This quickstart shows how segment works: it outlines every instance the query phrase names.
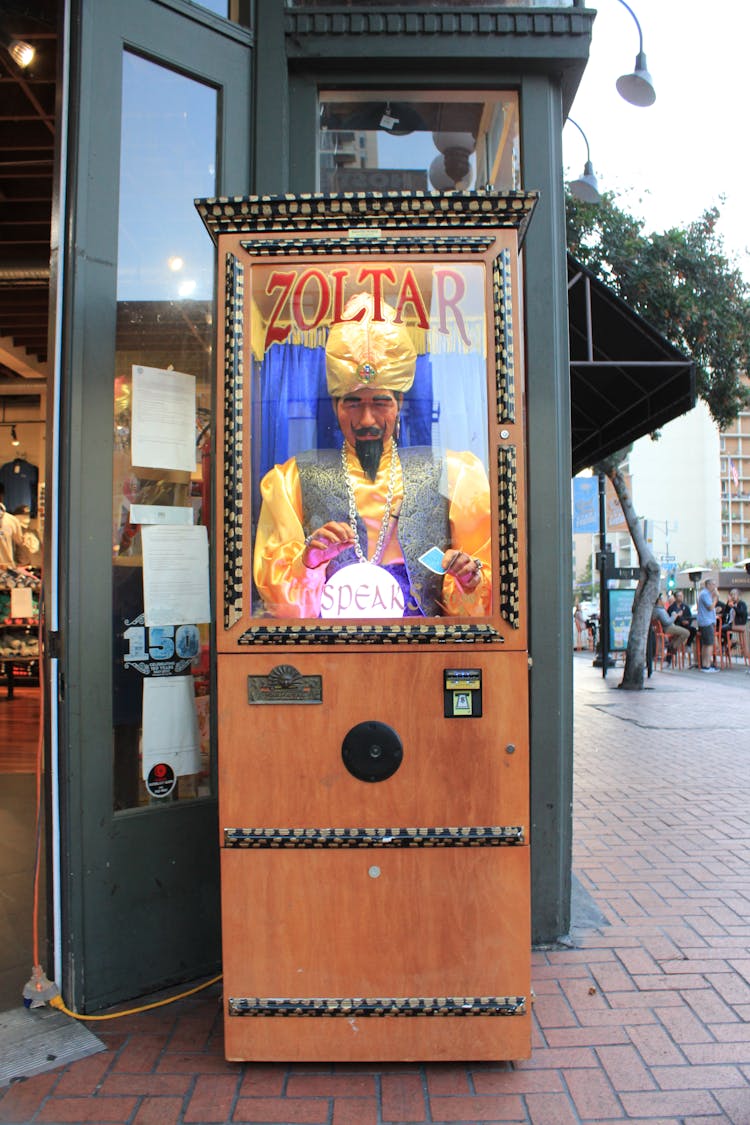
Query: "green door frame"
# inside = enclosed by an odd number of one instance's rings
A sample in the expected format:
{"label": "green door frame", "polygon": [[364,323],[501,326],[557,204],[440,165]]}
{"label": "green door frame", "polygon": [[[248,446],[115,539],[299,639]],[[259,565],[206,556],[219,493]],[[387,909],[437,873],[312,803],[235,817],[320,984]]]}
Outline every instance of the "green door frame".
{"label": "green door frame", "polygon": [[249,183],[252,33],[176,0],[164,4],[148,0],[72,0],[68,156],[65,170],[67,206],[61,222],[65,237],[60,394],[59,720],[61,985],[67,1004],[84,1013],[177,982],[215,972],[220,956],[218,833],[215,797],[114,814],[113,810],[111,519],[112,515],[112,432],[115,338],[122,53],[126,47],[218,90],[218,189],[226,193],[246,193]]}

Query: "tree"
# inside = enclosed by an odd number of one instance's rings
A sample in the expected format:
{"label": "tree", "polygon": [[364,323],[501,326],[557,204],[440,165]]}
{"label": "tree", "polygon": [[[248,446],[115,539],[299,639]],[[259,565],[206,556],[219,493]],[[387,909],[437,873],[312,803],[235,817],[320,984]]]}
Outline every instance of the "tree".
{"label": "tree", "polygon": [[[661,234],[643,235],[642,222],[617,207],[610,193],[597,205],[583,203],[567,195],[567,239],[569,252],[614,291],[674,345],[695,361],[697,390],[720,429],[725,429],[750,402],[750,286],[728,259],[716,227],[720,213],[717,207],[707,210],[684,230],[675,227]],[[620,467],[628,451],[622,451],[592,468],[609,476],[619,500],[638,555],[641,573],[635,596],[623,678],[620,687],[630,690],[642,690],[650,620],[659,587],[659,566],[645,540]]]}
{"label": "tree", "polygon": [[641,524],[636,514],[627,484],[620,467],[631,447],[593,466],[595,474],[603,473],[611,480],[619,501],[639,558],[640,574],[638,585],[634,593],[633,610],[627,646],[623,677],[619,686],[626,690],[639,690],[643,689],[649,629],[652,613],[659,590],[660,568],[645,538]]}
{"label": "tree", "polygon": [[567,241],[569,252],[614,291],[676,347],[695,361],[698,395],[703,398],[719,428],[724,430],[750,402],[750,285],[725,254],[722,238],[716,228],[720,213],[716,207],[707,210],[685,229],[673,228],[660,234],[643,235],[642,221],[617,208],[610,193],[598,205],[582,203],[567,195]]}

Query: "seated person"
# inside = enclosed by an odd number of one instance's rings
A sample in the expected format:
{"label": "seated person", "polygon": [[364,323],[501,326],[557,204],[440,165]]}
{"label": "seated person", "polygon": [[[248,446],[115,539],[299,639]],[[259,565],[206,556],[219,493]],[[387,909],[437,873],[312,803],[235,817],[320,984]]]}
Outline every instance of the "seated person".
{"label": "seated person", "polygon": [[667,664],[671,665],[673,652],[685,646],[689,636],[689,630],[676,624],[666,611],[664,594],[660,593],[657,598],[655,607],[652,613],[652,621],[658,621],[661,625],[665,636],[669,638],[670,651],[666,654]]}
{"label": "seated person", "polygon": [[742,598],[739,589],[731,589],[731,595],[734,601],[734,611],[732,628],[736,630],[742,629],[747,632],[748,610],[746,602]]}
{"label": "seated person", "polygon": [[[343,439],[341,450],[314,450],[274,466],[261,481],[262,503],[254,550],[254,579],[267,612],[276,617],[318,618],[326,583],[341,567],[369,563],[388,571],[401,589],[403,609],[392,616],[486,616],[491,610],[490,490],[485,468],[473,453],[446,451],[444,455],[426,447],[398,448],[399,418],[404,396],[414,381],[417,354],[406,326],[393,321],[393,311],[383,304],[383,320],[374,321],[372,296],[359,293],[346,304],[343,320],[332,324],[326,346],[326,379]],[[419,558],[432,547],[438,547],[438,563],[432,571]]]}
{"label": "seated person", "polygon": [[692,615],[688,605],[684,601],[681,593],[676,590],[672,602],[667,611],[674,623],[688,629],[689,635],[687,646],[691,645],[694,639],[697,630],[692,624]]}

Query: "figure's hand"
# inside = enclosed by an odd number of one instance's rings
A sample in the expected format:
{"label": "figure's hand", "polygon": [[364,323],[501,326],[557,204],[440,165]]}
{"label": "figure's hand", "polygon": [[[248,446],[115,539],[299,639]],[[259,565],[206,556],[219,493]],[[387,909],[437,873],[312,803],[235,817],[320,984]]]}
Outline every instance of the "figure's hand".
{"label": "figure's hand", "polygon": [[334,558],[343,551],[353,546],[356,539],[350,523],[330,521],[307,537],[302,557],[303,564],[308,568],[315,569]]}
{"label": "figure's hand", "polygon": [[444,553],[442,560],[443,569],[454,577],[464,591],[473,592],[478,586],[481,580],[481,570],[483,565],[480,560],[475,559],[464,552],[456,550],[451,550]]}

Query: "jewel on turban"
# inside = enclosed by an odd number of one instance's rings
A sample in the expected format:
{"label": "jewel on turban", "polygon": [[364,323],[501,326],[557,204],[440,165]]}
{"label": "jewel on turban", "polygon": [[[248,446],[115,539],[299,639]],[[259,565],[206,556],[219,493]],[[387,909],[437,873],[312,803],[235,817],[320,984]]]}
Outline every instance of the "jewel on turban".
{"label": "jewel on turban", "polygon": [[[415,379],[416,350],[405,325],[394,323],[395,310],[381,301],[382,321],[373,320],[374,302],[370,293],[361,293],[351,297],[343,310],[344,319],[331,325],[326,346],[326,370],[328,391],[334,397],[340,397],[366,387],[402,392],[408,391]],[[360,320],[353,319],[363,310],[364,314]]]}

